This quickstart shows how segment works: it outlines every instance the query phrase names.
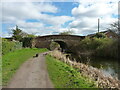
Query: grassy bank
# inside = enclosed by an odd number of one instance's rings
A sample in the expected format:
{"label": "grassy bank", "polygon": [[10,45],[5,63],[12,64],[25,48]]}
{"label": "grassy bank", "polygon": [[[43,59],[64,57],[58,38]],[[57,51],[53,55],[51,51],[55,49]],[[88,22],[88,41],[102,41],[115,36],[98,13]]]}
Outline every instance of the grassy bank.
{"label": "grassy bank", "polygon": [[47,67],[49,75],[53,83],[55,88],[94,88],[95,86],[94,82],[90,82],[88,78],[82,77],[79,72],[66,64],[48,55],[47,54],[46,59]]}
{"label": "grassy bank", "polygon": [[37,53],[39,53],[47,51],[47,49],[40,49],[32,48],[34,49],[27,48],[25,49],[17,50],[13,52],[11,52],[7,54],[3,55],[2,60],[2,77],[3,75],[2,80],[3,85],[7,85],[8,82],[16,71],[20,66],[20,65],[30,58]]}

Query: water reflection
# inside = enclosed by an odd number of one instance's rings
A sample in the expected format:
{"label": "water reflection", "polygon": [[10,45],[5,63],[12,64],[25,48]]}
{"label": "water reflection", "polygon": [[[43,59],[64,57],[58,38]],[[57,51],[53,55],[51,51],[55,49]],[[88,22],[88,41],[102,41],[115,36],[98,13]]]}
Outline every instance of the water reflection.
{"label": "water reflection", "polygon": [[114,77],[118,77],[118,60],[114,59],[108,59],[95,57],[91,57],[85,58],[86,57],[82,58],[79,58],[74,55],[71,56],[73,57],[78,61],[86,64],[87,63],[89,62],[90,65],[99,69],[105,74],[103,75],[109,76],[110,76],[110,75]]}
{"label": "water reflection", "polygon": [[90,58],[90,63],[89,61],[90,65],[94,66],[92,67],[97,67],[98,68],[107,76],[112,75],[110,76],[117,77],[118,73],[118,61],[115,59],[111,59],[97,58]]}

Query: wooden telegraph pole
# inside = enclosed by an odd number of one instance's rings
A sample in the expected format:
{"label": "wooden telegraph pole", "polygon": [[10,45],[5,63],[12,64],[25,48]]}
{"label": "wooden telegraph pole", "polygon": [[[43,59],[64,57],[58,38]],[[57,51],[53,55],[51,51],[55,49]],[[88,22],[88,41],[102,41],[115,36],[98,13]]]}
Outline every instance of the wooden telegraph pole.
{"label": "wooden telegraph pole", "polygon": [[100,21],[98,17],[98,19],[98,34],[99,32],[99,27]]}

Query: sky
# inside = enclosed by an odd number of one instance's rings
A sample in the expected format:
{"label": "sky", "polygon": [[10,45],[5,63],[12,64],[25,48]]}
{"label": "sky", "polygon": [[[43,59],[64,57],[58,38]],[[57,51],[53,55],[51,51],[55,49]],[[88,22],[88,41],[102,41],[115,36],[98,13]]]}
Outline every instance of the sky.
{"label": "sky", "polygon": [[97,32],[98,18],[100,19],[100,31],[105,31],[109,26],[110,28],[110,24],[118,20],[118,0],[77,0],[77,2],[74,1],[70,2],[64,2],[66,1],[60,2],[51,2],[53,1],[48,2],[42,1],[44,2],[29,2],[2,2],[2,5],[0,9],[2,13],[2,16],[0,16],[0,20],[2,21],[2,34],[0,34],[0,36],[5,37],[11,37],[12,35],[12,29],[14,29],[17,24],[19,28],[25,32],[29,34],[33,34],[38,36],[58,34],[62,32],[72,30],[74,35],[78,35],[82,36],[90,34]]}

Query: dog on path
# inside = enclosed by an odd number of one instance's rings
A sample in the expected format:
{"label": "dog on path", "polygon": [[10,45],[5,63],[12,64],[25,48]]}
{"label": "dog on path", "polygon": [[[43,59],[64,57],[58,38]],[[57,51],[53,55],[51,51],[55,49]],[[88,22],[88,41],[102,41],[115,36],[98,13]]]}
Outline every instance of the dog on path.
{"label": "dog on path", "polygon": [[38,52],[35,56],[32,57],[34,58],[39,56]]}

